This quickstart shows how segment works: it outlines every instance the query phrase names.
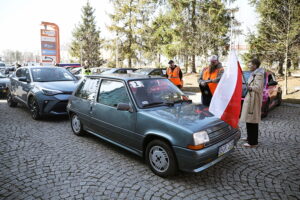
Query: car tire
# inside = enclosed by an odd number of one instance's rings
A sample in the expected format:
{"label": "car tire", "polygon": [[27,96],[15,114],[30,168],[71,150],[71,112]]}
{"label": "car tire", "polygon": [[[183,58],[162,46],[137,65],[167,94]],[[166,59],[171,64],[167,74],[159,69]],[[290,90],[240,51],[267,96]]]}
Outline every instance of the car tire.
{"label": "car tire", "polygon": [[34,120],[38,120],[41,119],[40,111],[39,106],[36,99],[34,97],[30,97],[29,100],[29,102],[28,103],[31,115],[31,116]]}
{"label": "car tire", "polygon": [[275,106],[280,106],[282,102],[282,92],[280,92],[277,97],[277,105]]}
{"label": "car tire", "polygon": [[71,126],[72,130],[75,135],[80,136],[84,135],[84,131],[82,125],[82,124],[77,114],[73,113],[72,115],[71,113]]}
{"label": "car tire", "polygon": [[263,113],[261,117],[264,118],[268,116],[270,101],[270,100],[269,98],[264,108],[263,109]]}
{"label": "car tire", "polygon": [[161,140],[154,140],[149,143],[148,144],[146,148],[146,161],[153,173],[161,177],[168,177],[174,175],[177,171],[177,165],[176,158],[174,154],[172,149],[169,144]]}
{"label": "car tire", "polygon": [[10,91],[8,91],[7,94],[7,102],[9,107],[16,107],[18,103],[14,100],[12,95]]}

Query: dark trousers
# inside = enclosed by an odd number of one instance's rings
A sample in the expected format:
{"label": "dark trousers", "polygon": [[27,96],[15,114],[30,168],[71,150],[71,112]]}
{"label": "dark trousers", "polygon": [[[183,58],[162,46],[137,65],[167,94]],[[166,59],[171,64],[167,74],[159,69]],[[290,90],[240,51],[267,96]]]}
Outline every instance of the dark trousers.
{"label": "dark trousers", "polygon": [[199,85],[199,86],[201,93],[201,98],[202,104],[206,106],[210,106],[211,101],[212,97],[212,95],[208,86],[208,85],[203,86]]}
{"label": "dark trousers", "polygon": [[247,133],[247,140],[250,145],[257,145],[258,143],[258,123],[246,123]]}

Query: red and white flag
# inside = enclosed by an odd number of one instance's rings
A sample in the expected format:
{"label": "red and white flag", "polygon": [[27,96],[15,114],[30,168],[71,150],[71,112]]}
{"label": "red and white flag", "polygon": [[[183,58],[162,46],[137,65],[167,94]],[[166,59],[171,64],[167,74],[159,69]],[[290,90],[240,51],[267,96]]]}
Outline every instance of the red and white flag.
{"label": "red and white flag", "polygon": [[209,107],[209,111],[217,117],[224,121],[230,125],[234,128],[238,127],[239,118],[241,109],[242,85],[242,71],[238,60],[235,51],[231,51],[230,53],[224,73],[217,87],[212,99]]}

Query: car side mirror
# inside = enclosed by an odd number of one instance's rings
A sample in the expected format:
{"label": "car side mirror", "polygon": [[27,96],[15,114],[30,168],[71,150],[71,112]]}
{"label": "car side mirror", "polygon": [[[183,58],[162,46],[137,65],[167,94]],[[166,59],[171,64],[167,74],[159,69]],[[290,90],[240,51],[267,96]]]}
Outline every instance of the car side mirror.
{"label": "car side mirror", "polygon": [[133,110],[131,106],[131,105],[124,103],[119,103],[117,106],[117,110],[124,111],[134,112],[133,111]]}
{"label": "car side mirror", "polygon": [[268,86],[274,86],[278,84],[276,81],[272,81],[268,83]]}
{"label": "car side mirror", "polygon": [[27,78],[25,77],[19,77],[18,80],[22,82],[27,82]]}

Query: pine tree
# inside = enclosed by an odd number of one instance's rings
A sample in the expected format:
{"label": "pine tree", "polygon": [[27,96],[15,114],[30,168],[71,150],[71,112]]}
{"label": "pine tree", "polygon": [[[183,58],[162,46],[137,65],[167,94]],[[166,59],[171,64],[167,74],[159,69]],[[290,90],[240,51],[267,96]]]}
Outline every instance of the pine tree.
{"label": "pine tree", "polygon": [[88,0],[87,3],[82,9],[81,23],[77,27],[76,25],[73,34],[73,40],[69,51],[71,56],[77,59],[77,62],[81,62],[82,65],[86,67],[92,67],[101,66],[103,63],[103,59],[102,59],[100,50],[102,42],[100,38],[100,30],[96,26],[95,18],[94,13],[95,11],[90,4]]}

